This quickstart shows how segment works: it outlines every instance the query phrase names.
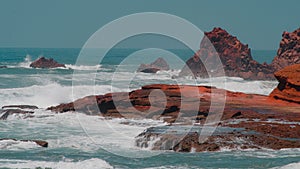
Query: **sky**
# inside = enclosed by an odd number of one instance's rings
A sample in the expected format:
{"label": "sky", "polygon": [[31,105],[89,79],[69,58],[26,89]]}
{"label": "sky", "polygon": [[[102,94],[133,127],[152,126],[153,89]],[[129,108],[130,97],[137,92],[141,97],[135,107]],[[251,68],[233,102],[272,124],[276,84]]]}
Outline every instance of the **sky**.
{"label": "sky", "polygon": [[215,27],[221,27],[227,30],[231,34],[238,37],[244,44],[249,44],[250,48],[257,50],[277,50],[283,31],[292,31],[300,27],[300,16],[299,11],[300,1],[296,0],[287,0],[283,1],[269,0],[207,0],[203,1],[199,0],[151,0],[147,1],[139,0],[109,0],[105,1],[99,0],[40,0],[0,0],[0,47],[12,47],[65,48],[81,48],[91,35],[100,28],[106,24],[118,18],[131,14],[142,12],[160,12],[172,14],[188,20],[203,31],[210,31]]}

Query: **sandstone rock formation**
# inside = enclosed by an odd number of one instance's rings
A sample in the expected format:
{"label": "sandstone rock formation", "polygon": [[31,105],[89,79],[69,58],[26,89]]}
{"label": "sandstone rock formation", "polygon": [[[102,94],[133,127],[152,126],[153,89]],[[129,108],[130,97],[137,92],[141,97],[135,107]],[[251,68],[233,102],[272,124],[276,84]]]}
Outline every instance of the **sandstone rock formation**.
{"label": "sandstone rock formation", "polygon": [[[155,141],[154,145],[151,149],[158,150],[170,150],[182,152],[197,151],[217,151],[224,147],[235,149],[262,148],[276,149],[289,148],[300,148],[300,96],[299,92],[300,80],[300,64],[287,67],[280,71],[275,73],[276,78],[280,81],[278,87],[274,90],[270,96],[227,91],[223,89],[218,89],[214,87],[204,86],[174,85],[158,84],[144,86],[140,89],[129,92],[109,93],[104,95],[88,96],[70,103],[49,107],[48,110],[59,112],[75,111],[93,115],[100,115],[105,117],[126,118],[143,118],[162,119],[172,127],[171,133],[165,132],[159,128],[150,128],[136,137],[136,145],[140,147],[148,147],[151,142]],[[218,119],[219,116],[221,121],[217,120],[210,123],[218,126],[220,132],[216,132],[203,142],[198,142],[199,132],[195,131],[183,134],[179,131],[181,126],[197,124],[201,128],[208,119]],[[224,109],[220,114],[215,110]],[[212,104],[215,106],[212,112],[210,108]],[[225,105],[222,99],[226,96]]]}
{"label": "sandstone rock formation", "polygon": [[271,94],[271,96],[277,99],[286,100],[292,102],[300,103],[300,64],[296,64],[287,67],[275,73],[275,76],[279,82],[279,83],[276,89],[275,88]]}
{"label": "sandstone rock formation", "polygon": [[53,59],[52,58],[48,59],[44,57],[41,57],[39,58],[30,64],[30,67],[37,68],[50,68],[65,67],[65,65],[63,64],[61,64],[57,62]]}
{"label": "sandstone rock formation", "polygon": [[[266,64],[267,63],[261,64],[259,63],[252,58],[250,48],[246,45],[242,43],[235,37],[231,35],[223,29],[219,28],[215,28],[210,32],[205,32],[205,36],[201,42],[200,46],[200,50],[191,58],[186,62],[186,66],[182,70],[179,75],[181,76],[190,75],[188,70],[191,70],[192,74],[197,77],[208,77],[208,71],[214,71],[213,76],[223,76],[222,69],[224,69],[226,76],[237,77],[241,77],[245,79],[257,80],[268,79],[273,79],[273,68]],[[217,62],[216,58],[220,58],[221,62]],[[212,70],[213,66],[216,67]]]}
{"label": "sandstone rock formation", "polygon": [[160,70],[168,70],[170,69],[168,64],[164,59],[160,57],[160,58],[157,59],[153,62],[149,64],[141,64],[137,71],[138,72],[151,73],[155,73]]}
{"label": "sandstone rock formation", "polygon": [[278,71],[286,67],[287,66],[295,64],[300,64],[300,28],[298,28],[298,29],[290,33],[288,32],[283,32],[282,37],[279,48],[277,52],[277,55],[272,62],[271,65],[274,69]]}
{"label": "sandstone rock formation", "polygon": [[[144,86],[140,89],[130,92],[110,93],[105,95],[89,96],[69,103],[47,108],[50,110],[57,112],[76,111],[92,115],[100,115],[106,117],[145,118],[162,119],[167,122],[172,126],[190,125],[197,124],[202,127],[208,117],[214,119],[219,116],[223,117],[218,123],[219,128],[232,129],[229,133],[220,132],[211,136],[204,142],[198,142],[197,138],[199,133],[195,133],[187,134],[183,139],[179,137],[174,128],[172,129],[172,133],[159,134],[155,132],[155,128],[140,134],[137,138],[137,146],[146,147],[156,139],[153,150],[171,150],[183,152],[194,151],[216,151],[223,147],[232,148],[232,149],[265,148],[275,149],[300,147],[300,125],[297,124],[300,120],[300,104],[291,101],[275,99],[271,96],[266,96],[254,94],[247,94],[236,92],[232,92],[217,88],[204,86],[170,85],[157,84],[153,85]],[[210,112],[210,107],[213,99],[217,99],[215,104],[217,109],[221,108],[222,104],[218,99],[226,92],[226,101],[223,114],[218,114],[214,112]],[[162,91],[166,97],[159,95],[150,97],[151,93],[158,90]],[[195,90],[199,90],[199,95]],[[182,100],[188,100],[183,103]],[[283,121],[287,123],[279,123]],[[166,104],[163,103],[165,99]]]}

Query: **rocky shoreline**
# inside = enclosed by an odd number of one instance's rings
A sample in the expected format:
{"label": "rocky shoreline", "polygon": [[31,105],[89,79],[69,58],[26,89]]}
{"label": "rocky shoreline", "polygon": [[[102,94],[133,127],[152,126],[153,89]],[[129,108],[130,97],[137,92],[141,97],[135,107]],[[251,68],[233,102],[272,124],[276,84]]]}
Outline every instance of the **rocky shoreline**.
{"label": "rocky shoreline", "polygon": [[[260,64],[252,58],[250,48],[221,28],[217,28],[205,33],[206,37],[202,40],[199,51],[187,61],[179,76],[186,76],[191,74],[196,77],[210,77],[204,65],[213,65],[215,69],[214,75],[224,75],[232,77],[241,77],[247,80],[278,80],[279,84],[269,96],[228,91],[209,86],[200,86],[155,84],[143,86],[139,89],[128,92],[109,93],[104,95],[94,95],[85,97],[69,103],[65,103],[47,108],[47,110],[57,113],[72,112],[76,111],[84,114],[112,118],[127,118],[164,120],[168,125],[148,129],[136,136],[136,146],[143,148],[151,148],[155,150],[172,150],[178,152],[189,152],[218,151],[225,148],[230,149],[267,149],[300,148],[300,42],[300,28],[292,33],[285,32],[276,56],[271,64]],[[3,107],[0,111],[0,120],[5,120],[12,114],[24,115],[24,118],[30,118],[38,107],[30,105],[12,105]],[[142,64],[138,71],[146,73],[155,73],[160,70],[169,70],[169,66],[161,57],[159,59],[150,64]],[[66,67],[52,59],[48,59],[41,57],[29,66],[36,68],[45,68]],[[48,147],[48,142],[37,140],[32,141],[43,147]],[[220,65],[214,65],[214,60],[215,56],[220,56],[221,61]],[[213,132],[204,134],[202,133],[209,127]],[[25,142],[30,140],[20,140]]]}
{"label": "rocky shoreline", "polygon": [[[175,130],[170,133],[157,133],[155,128],[149,129],[137,136],[137,146],[144,147],[154,140],[158,140],[154,143],[153,149],[166,150],[171,150],[183,152],[196,151],[217,151],[225,147],[247,149],[252,148],[259,149],[266,148],[271,149],[294,148],[300,148],[300,106],[298,101],[300,92],[299,86],[293,85],[287,85],[300,78],[293,75],[300,71],[300,65],[290,66],[279,72],[275,73],[276,78],[280,81],[279,85],[270,96],[227,91],[223,89],[218,89],[213,87],[203,86],[174,85],[156,84],[144,86],[140,89],[129,92],[109,93],[104,95],[90,96],[79,99],[73,102],[47,108],[50,110],[59,113],[70,111],[75,111],[93,115],[98,115],[106,117],[121,118],[143,118],[162,119],[171,126],[175,126],[179,128],[185,125],[189,126],[194,125],[201,127],[205,126],[207,118],[217,119],[221,117],[220,121],[216,119],[217,124],[210,124],[211,126],[221,130],[225,128],[232,130],[229,132],[221,132],[208,137],[203,143],[198,141],[200,131],[196,132],[178,133]],[[226,96],[223,114],[218,114],[210,110],[212,102],[217,108],[222,108],[222,97]],[[278,96],[279,91],[283,91],[288,94]],[[281,72],[290,72],[282,78]],[[285,79],[285,84],[282,79]]]}

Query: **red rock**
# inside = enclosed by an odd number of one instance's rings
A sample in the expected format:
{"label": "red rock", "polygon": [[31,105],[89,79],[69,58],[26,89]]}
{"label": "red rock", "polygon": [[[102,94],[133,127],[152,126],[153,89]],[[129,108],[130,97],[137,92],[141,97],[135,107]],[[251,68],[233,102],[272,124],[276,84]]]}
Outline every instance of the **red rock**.
{"label": "red rock", "polygon": [[[70,103],[58,105],[47,109],[57,112],[77,111],[93,115],[101,115],[105,117],[146,118],[158,119],[162,118],[171,125],[181,124],[190,125],[195,123],[204,124],[208,116],[212,119],[222,116],[220,122],[217,121],[221,127],[243,128],[245,133],[234,131],[225,135],[219,134],[211,136],[203,143],[198,142],[198,133],[188,134],[182,139],[175,134],[160,135],[160,140],[155,142],[153,149],[160,150],[170,150],[183,152],[196,151],[218,151],[221,147],[238,148],[269,148],[273,149],[290,148],[300,148],[300,132],[298,122],[300,121],[299,86],[299,65],[293,65],[276,73],[275,76],[280,81],[279,86],[275,91],[282,87],[284,90],[280,91],[280,95],[285,97],[276,97],[278,92],[273,93],[269,96],[228,91],[207,86],[172,85],[160,84],[156,84],[144,86],[140,89],[129,92],[111,93],[95,96],[89,96]],[[154,137],[158,137],[158,133],[144,132],[137,139],[137,145],[142,146],[148,146],[148,142]],[[226,93],[226,101],[223,114],[218,114],[215,112],[210,112],[210,108],[213,101],[217,109],[222,108],[222,98]],[[229,123],[233,120],[246,119],[247,121],[236,123]],[[150,94],[158,89],[162,93],[152,96]],[[267,122],[271,119],[274,119],[280,122]]]}
{"label": "red rock", "polygon": [[287,67],[275,73],[275,77],[278,79],[279,83],[276,89],[273,90],[271,94],[271,97],[275,97],[274,98],[288,101],[293,102],[300,103],[300,64],[296,64]]}
{"label": "red rock", "polygon": [[[200,46],[200,50],[191,58],[186,62],[186,65],[179,74],[180,76],[193,75],[196,77],[203,77],[207,79],[208,75],[207,71],[211,71],[210,68],[213,68],[214,70],[213,76],[223,76],[224,70],[226,76],[237,77],[241,77],[245,79],[259,80],[266,79],[274,79],[272,67],[266,64],[261,64],[256,61],[252,58],[250,48],[246,45],[242,43],[235,37],[231,35],[223,29],[219,28],[215,28],[210,32],[205,32],[205,36],[202,40]],[[217,62],[216,58],[220,57],[221,62]],[[210,70],[206,70],[205,66],[209,69]]]}
{"label": "red rock", "polygon": [[149,64],[141,64],[137,71],[138,72],[151,73],[155,73],[160,70],[168,70],[170,69],[168,64],[164,59],[160,57],[160,58],[157,59],[153,62]]}
{"label": "red rock", "polygon": [[30,67],[37,68],[50,68],[65,67],[65,65],[63,64],[61,64],[52,59],[53,58],[48,59],[44,57],[41,57],[39,58],[30,64]]}
{"label": "red rock", "polygon": [[298,29],[290,33],[288,32],[283,32],[282,37],[279,48],[277,52],[277,55],[272,62],[271,65],[277,71],[282,69],[287,66],[295,64],[300,64],[300,28],[298,28]]}

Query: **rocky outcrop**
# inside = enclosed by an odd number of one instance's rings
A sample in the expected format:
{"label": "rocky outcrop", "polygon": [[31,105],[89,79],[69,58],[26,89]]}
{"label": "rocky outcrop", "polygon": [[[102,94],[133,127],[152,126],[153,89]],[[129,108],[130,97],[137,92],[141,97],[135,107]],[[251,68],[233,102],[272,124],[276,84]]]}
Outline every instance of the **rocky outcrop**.
{"label": "rocky outcrop", "polygon": [[[191,75],[190,72],[196,77],[208,77],[208,71],[213,72],[212,76],[223,76],[224,71],[226,76],[235,77],[241,77],[245,79],[257,80],[268,79],[274,79],[273,72],[274,72],[273,68],[266,64],[267,63],[261,64],[259,63],[252,58],[250,48],[246,45],[242,43],[235,37],[231,35],[223,29],[219,28],[215,28],[210,32],[205,32],[205,36],[202,40],[200,46],[200,50],[191,58],[186,62],[186,65],[179,74],[180,76]],[[217,62],[215,58],[220,58],[221,62]]]}
{"label": "rocky outcrop", "polygon": [[61,64],[56,61],[53,59],[52,58],[48,59],[44,57],[41,57],[39,58],[30,64],[30,67],[37,68],[52,68],[63,67],[67,67],[63,64]]}
{"label": "rocky outcrop", "polygon": [[5,105],[7,106],[3,106],[2,109],[11,108],[27,109],[38,109],[38,107],[34,105]]}
{"label": "rocky outcrop", "polygon": [[7,109],[3,110],[0,110],[0,115],[1,113],[0,120],[5,120],[7,119],[9,115],[18,114],[18,115],[22,114],[23,115],[27,115],[29,117],[28,115],[31,114],[35,113],[33,111],[29,111],[17,109]]}
{"label": "rocky outcrop", "polygon": [[[76,111],[92,115],[98,115],[106,117],[139,118],[143,118],[162,119],[170,125],[179,127],[179,129],[172,128],[171,132],[162,134],[162,130],[158,128],[159,134],[154,127],[138,135],[136,145],[140,147],[147,147],[154,142],[152,149],[157,150],[170,150],[182,152],[195,151],[217,151],[224,147],[233,149],[262,148],[266,148],[275,149],[300,147],[300,126],[298,123],[300,120],[300,113],[299,104],[292,101],[277,99],[267,96],[226,91],[226,90],[203,86],[171,85],[156,84],[144,86],[141,89],[130,92],[110,93],[105,95],[89,96],[69,103],[47,108],[50,110],[57,112]],[[221,121],[217,123],[221,129],[225,128],[226,133],[222,132],[215,133],[204,142],[200,142],[196,139],[199,133],[193,132],[182,137],[179,137],[181,133],[177,134],[182,125],[189,125],[198,124],[201,128],[210,114],[210,119],[222,116]],[[223,97],[224,91],[226,94],[226,101],[223,114],[218,114],[215,112],[210,112],[210,108],[213,98],[218,110],[222,104],[220,97]],[[228,134],[228,128],[232,129]],[[199,95],[196,91],[194,90],[199,90]],[[153,92],[159,92],[154,95]],[[287,123],[280,123],[283,121]]]}
{"label": "rocky outcrop", "polygon": [[33,142],[42,147],[48,147],[48,142],[41,140],[20,140],[8,138],[0,138],[0,141],[14,141],[29,142]]}
{"label": "rocky outcrop", "polygon": [[[144,86],[140,89],[129,92],[109,93],[104,95],[88,96],[70,103],[49,107],[48,110],[59,112],[75,111],[93,115],[100,115],[105,117],[142,118],[162,119],[169,124],[163,128],[150,128],[136,137],[136,146],[149,148],[150,143],[154,146],[150,147],[155,150],[170,150],[182,152],[199,151],[217,151],[225,147],[233,149],[266,148],[271,149],[294,148],[300,148],[300,96],[299,91],[300,81],[300,65],[292,65],[274,74],[279,81],[278,87],[274,90],[270,96],[227,91],[223,89],[218,89],[214,87],[204,86],[174,85],[158,84]],[[205,126],[205,122],[210,119],[218,119],[210,123],[210,125],[218,125],[217,130],[203,142],[199,142],[200,131],[194,129],[190,131],[183,127],[196,124],[201,129]],[[218,109],[225,110],[218,113]],[[226,101],[221,99],[226,97]],[[211,105],[215,106],[211,110]],[[187,133],[182,133],[182,131],[187,131]]]}
{"label": "rocky outcrop", "polygon": [[38,109],[38,107],[33,105],[6,105],[8,106],[3,106],[1,110],[0,108],[0,120],[6,120],[8,117],[9,116],[14,114],[19,115],[23,115],[24,117],[25,118],[32,117],[32,114],[35,112],[32,110],[37,109]]}
{"label": "rocky outcrop", "polygon": [[138,72],[151,73],[155,73],[160,70],[168,70],[170,69],[168,64],[164,59],[160,57],[160,58],[157,59],[153,62],[149,64],[141,64],[137,71]]}
{"label": "rocky outcrop", "polygon": [[275,73],[275,77],[278,79],[279,83],[276,89],[275,88],[271,94],[271,97],[275,97],[274,98],[288,101],[298,103],[300,103],[300,64],[294,64],[296,65],[289,66]]}
{"label": "rocky outcrop", "polygon": [[279,48],[277,52],[277,55],[272,62],[271,65],[274,69],[278,71],[286,67],[287,66],[295,64],[300,64],[300,28],[298,28],[298,29],[290,33],[288,32],[283,32],[282,37]]}

